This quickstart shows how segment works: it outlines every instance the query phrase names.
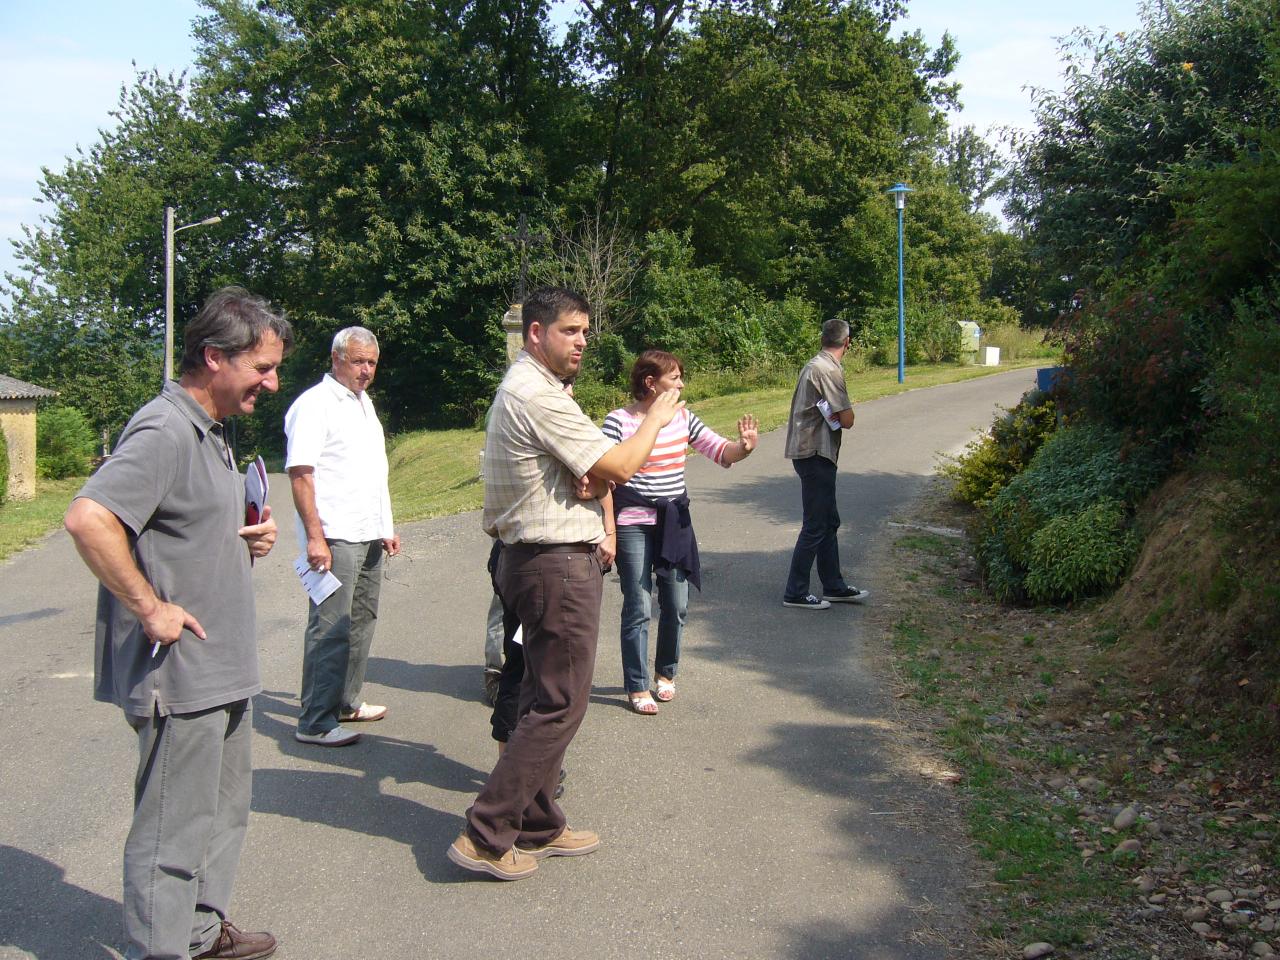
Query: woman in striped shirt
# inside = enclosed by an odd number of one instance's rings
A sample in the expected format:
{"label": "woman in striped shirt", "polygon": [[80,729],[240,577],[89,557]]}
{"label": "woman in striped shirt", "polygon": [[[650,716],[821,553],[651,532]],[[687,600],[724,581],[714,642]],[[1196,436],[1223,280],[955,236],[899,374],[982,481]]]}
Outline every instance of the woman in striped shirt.
{"label": "woman in striped shirt", "polygon": [[[665,702],[673,699],[682,631],[686,620],[689,583],[701,588],[696,541],[690,521],[684,471],[689,446],[724,468],[747,457],[756,446],[759,432],[755,418],[747,414],[738,420],[739,441],[729,441],[713,432],[693,413],[684,408],[659,434],[649,458],[629,482],[613,490],[617,566],[622,588],[621,644],[624,682],[631,707],[637,714],[652,715],[658,712],[647,678],[648,639],[653,583],[656,574],[659,599],[658,639],[654,671],[657,700]],[[634,434],[656,396],[669,389],[683,390],[683,367],[677,357],[662,350],[647,350],[638,357],[629,376],[634,402],[607,415],[602,432],[617,443]]]}

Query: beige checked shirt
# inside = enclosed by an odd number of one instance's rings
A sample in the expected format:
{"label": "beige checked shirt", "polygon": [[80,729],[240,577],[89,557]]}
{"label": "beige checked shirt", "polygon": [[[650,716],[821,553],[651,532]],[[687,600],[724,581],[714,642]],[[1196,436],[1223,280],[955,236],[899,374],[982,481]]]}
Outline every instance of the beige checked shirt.
{"label": "beige checked shirt", "polygon": [[497,390],[487,423],[484,462],[485,480],[483,526],[486,533],[508,543],[598,543],[605,538],[600,501],[579,499],[574,494],[575,481],[586,474],[613,444],[566,393],[558,377],[527,353],[521,351]]}
{"label": "beige checked shirt", "polygon": [[830,430],[816,404],[819,399],[826,399],[834,414],[851,408],[842,365],[827,350],[822,350],[806,364],[801,373],[793,396],[783,456],[789,459],[801,459],[816,455],[822,456],[834,463],[838,463],[842,430]]}

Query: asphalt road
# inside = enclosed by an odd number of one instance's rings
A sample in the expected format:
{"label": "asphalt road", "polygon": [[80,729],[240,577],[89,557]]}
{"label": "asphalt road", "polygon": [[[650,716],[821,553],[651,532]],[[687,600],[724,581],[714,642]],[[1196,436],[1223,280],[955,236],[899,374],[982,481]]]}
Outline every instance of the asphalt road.
{"label": "asphalt road", "polygon": [[[231,917],[241,928],[275,932],[283,960],[350,958],[695,958],[917,960],[946,956],[946,940],[929,934],[959,908],[967,866],[943,829],[953,816],[946,790],[894,759],[900,735],[886,688],[864,649],[870,609],[846,606],[815,613],[781,608],[781,590],[799,519],[799,485],[774,431],[751,458],[726,471],[695,457],[688,474],[704,567],[704,591],[692,597],[676,700],[651,719],[626,710],[616,636],[621,598],[614,578],[607,580],[593,704],[569,754],[566,809],[572,824],[600,831],[603,847],[590,857],[551,859],[529,880],[505,884],[459,870],[443,856],[496,755],[480,694],[488,544],[475,513],[403,526],[404,555],[390,564],[365,698],[391,707],[357,745],[334,750],[294,742],[305,602],[290,568],[296,552],[284,478],[276,478],[272,499],[285,535],[256,572],[264,692],[255,699],[255,776],[253,812]],[[119,948],[119,858],[129,821],[135,743],[118,709],[91,700],[94,582],[61,531],[0,567],[0,959],[99,960]],[[861,404],[842,453],[839,485],[842,563],[851,582],[875,593],[894,571],[870,566],[876,539],[931,471],[939,451],[954,451],[1033,384],[1029,369]]]}

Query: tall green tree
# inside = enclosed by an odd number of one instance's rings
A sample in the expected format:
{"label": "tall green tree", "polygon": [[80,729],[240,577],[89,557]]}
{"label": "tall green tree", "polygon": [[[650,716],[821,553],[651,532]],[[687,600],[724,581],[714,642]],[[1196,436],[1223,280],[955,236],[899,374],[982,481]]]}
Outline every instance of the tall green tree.
{"label": "tall green tree", "polygon": [[261,215],[267,237],[286,252],[277,286],[295,319],[304,344],[296,366],[313,371],[323,363],[334,330],[358,322],[380,335],[386,360],[379,382],[394,426],[473,420],[500,367],[493,316],[513,278],[513,250],[505,240],[529,194],[540,193],[539,170],[525,128],[525,113],[536,109],[551,93],[555,79],[533,70],[545,45],[544,3],[455,4],[377,0],[359,5],[301,0],[256,3],[216,0],[201,26],[201,91],[230,126],[226,157],[237,169],[264,170]]}
{"label": "tall green tree", "polygon": [[1017,145],[1018,165],[1008,212],[1031,233],[1056,272],[1071,278],[1076,289],[1097,285],[1108,272],[1123,271],[1145,238],[1169,230],[1175,213],[1169,187],[1189,171],[1231,161],[1247,143],[1247,125],[1275,117],[1279,105],[1266,79],[1277,14],[1274,0],[1174,0],[1145,12],[1142,29],[1130,34],[1101,34],[1078,30],[1063,47],[1066,87],[1062,93],[1041,93],[1036,106],[1037,130]]}
{"label": "tall green tree", "polygon": [[[174,204],[185,218],[200,219],[220,212],[212,198],[224,195],[232,172],[211,162],[211,133],[191,111],[185,80],[148,71],[122,90],[112,117],[116,126],[101,133],[101,139],[59,171],[44,170],[40,191],[48,213],[15,245],[20,271],[5,278],[9,305],[0,309],[0,365],[15,375],[59,390],[63,401],[83,411],[98,432],[117,433],[134,409],[160,389],[163,361],[163,208]],[[183,234],[175,280],[177,324],[193,316],[204,291],[236,274],[223,249],[234,228],[229,224]]]}

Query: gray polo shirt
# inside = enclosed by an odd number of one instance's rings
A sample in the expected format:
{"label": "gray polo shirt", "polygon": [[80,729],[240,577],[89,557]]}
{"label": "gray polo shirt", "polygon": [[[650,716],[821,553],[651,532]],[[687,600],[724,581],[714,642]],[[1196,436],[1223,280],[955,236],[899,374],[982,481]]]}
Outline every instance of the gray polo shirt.
{"label": "gray polo shirt", "polygon": [[828,401],[834,414],[851,409],[842,366],[828,351],[822,350],[802,369],[792,401],[784,454],[789,459],[802,459],[816,455],[822,456],[834,463],[838,462],[842,430],[830,430],[816,404],[820,398]]}
{"label": "gray polo shirt", "polygon": [[169,381],[158,396],[134,414],[107,462],[89,479],[77,496],[90,498],[115,514],[127,529],[138,567],[161,599],[178,604],[197,618],[208,636],[203,641],[185,629],[179,640],[151,656],[152,646],[135,617],[104,586],[99,589],[95,638],[95,699],[117,704],[130,714],[141,715],[196,712],[253,696],[261,690],[256,647],[255,613],[248,546],[236,533],[244,522],[244,479],[232,463],[220,426],[177,382]]}

